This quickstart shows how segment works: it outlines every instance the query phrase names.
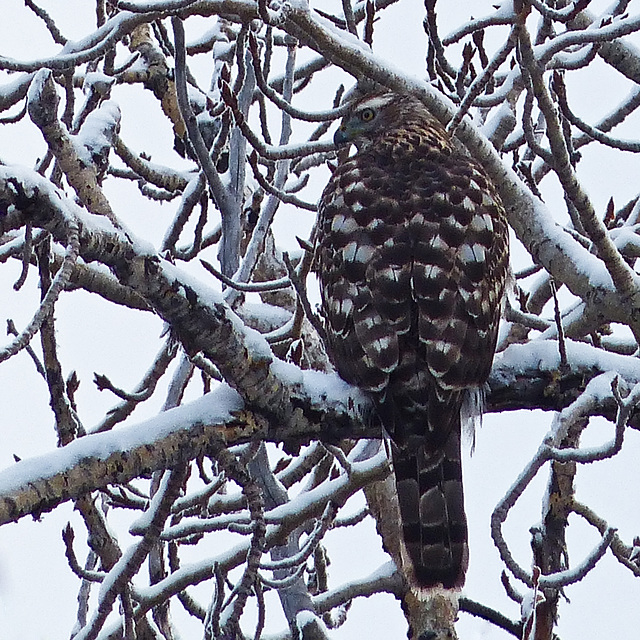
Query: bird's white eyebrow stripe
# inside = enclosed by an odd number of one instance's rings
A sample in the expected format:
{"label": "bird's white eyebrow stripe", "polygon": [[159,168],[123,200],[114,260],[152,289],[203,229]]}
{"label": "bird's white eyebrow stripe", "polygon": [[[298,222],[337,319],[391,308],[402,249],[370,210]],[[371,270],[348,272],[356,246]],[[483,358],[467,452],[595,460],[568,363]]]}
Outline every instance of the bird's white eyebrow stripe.
{"label": "bird's white eyebrow stripe", "polygon": [[376,96],[368,99],[357,105],[354,111],[359,113],[362,109],[367,108],[378,109],[387,105],[392,102],[394,98],[393,94],[385,94],[381,96]]}

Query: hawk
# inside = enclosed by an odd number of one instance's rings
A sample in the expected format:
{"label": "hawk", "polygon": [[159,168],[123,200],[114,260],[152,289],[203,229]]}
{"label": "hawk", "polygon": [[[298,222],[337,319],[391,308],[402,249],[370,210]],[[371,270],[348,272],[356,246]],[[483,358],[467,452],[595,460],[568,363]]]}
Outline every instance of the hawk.
{"label": "hawk", "polygon": [[478,397],[492,365],[508,266],[508,229],[503,206],[495,188],[480,164],[468,155],[416,97],[383,91],[357,100],[344,117],[334,139],[337,144],[355,143],[357,152],[338,164],[320,199],[316,260],[329,354],[341,378],[371,394],[383,426],[393,440],[392,452],[405,548],[413,568],[414,579],[420,586],[462,586],[468,557],[460,452],[461,412],[470,398]]}

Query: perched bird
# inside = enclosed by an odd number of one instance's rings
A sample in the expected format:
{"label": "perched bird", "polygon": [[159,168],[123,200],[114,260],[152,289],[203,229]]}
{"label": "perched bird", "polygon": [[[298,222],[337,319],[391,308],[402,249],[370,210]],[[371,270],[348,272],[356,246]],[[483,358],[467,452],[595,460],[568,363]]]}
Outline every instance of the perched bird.
{"label": "perched bird", "polygon": [[413,568],[413,580],[422,586],[462,586],[468,557],[460,449],[461,411],[469,400],[480,395],[492,365],[508,266],[508,232],[504,209],[495,188],[480,164],[470,157],[416,97],[381,91],[357,100],[344,117],[334,139],[337,144],[354,143],[358,150],[337,166],[320,199],[316,260],[329,353],[340,377],[371,394],[382,424],[393,440],[393,459],[405,548]]}

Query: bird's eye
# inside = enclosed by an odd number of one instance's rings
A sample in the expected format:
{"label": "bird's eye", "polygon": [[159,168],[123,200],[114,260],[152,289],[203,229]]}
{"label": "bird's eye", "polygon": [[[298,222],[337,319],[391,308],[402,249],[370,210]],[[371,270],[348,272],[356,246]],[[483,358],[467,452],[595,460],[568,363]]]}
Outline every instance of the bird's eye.
{"label": "bird's eye", "polygon": [[364,122],[369,122],[373,120],[375,116],[375,111],[371,108],[366,108],[361,111],[360,115],[360,119]]}

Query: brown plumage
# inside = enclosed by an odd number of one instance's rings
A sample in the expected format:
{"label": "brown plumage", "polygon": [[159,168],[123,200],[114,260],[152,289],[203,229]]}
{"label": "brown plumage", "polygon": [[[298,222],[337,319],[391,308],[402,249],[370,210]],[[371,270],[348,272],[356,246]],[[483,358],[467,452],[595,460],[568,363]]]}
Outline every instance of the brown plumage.
{"label": "brown plumage", "polygon": [[502,203],[481,166],[453,143],[447,132],[418,99],[408,95],[380,93],[359,100],[344,118],[334,140],[355,143],[358,151],[338,166],[321,196],[316,260],[330,355],[341,377],[371,394],[383,425],[395,442],[393,459],[405,542],[417,582],[425,587],[441,583],[447,588],[463,584],[467,560],[467,530],[463,499],[460,451],[461,408],[466,398],[485,383],[492,365],[508,262],[508,232]]}

